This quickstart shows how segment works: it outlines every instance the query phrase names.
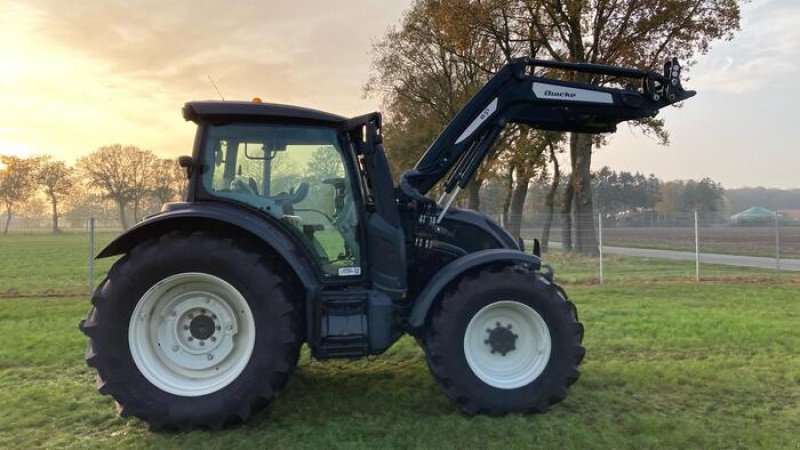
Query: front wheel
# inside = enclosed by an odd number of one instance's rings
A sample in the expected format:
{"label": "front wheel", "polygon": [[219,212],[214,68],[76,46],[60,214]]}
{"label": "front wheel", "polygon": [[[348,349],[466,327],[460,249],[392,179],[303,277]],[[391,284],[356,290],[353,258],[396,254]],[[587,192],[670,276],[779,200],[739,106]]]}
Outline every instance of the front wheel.
{"label": "front wheel", "polygon": [[585,353],[582,343],[583,329],[577,318],[574,305],[567,300],[560,288],[540,274],[520,267],[488,268],[468,275],[446,293],[433,312],[424,336],[424,345],[428,366],[445,394],[459,403],[465,413],[499,415],[511,412],[533,413],[546,411],[549,405],[564,400],[567,387],[577,380],[579,373],[577,369]]}
{"label": "front wheel", "polygon": [[273,262],[243,245],[206,233],[199,232],[191,234],[174,233],[140,244],[114,265],[92,299],[94,306],[80,327],[90,338],[86,354],[87,363],[97,371],[98,390],[115,398],[122,416],[138,416],[154,429],[222,428],[225,424],[247,420],[255,409],[267,403],[286,382],[288,374],[296,363],[302,342],[300,304]]}

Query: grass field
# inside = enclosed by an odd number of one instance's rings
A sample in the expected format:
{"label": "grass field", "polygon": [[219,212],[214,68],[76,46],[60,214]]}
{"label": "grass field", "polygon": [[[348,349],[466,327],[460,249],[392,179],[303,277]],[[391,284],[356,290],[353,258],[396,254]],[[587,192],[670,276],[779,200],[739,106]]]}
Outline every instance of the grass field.
{"label": "grass field", "polygon": [[[0,236],[0,297],[61,296],[84,295],[88,292],[87,270],[88,262],[87,235],[80,233],[65,233],[60,235],[47,234]],[[660,259],[636,258],[613,255],[606,255],[604,261],[604,281],[612,283],[630,282],[677,281],[689,281],[695,278],[695,263],[688,261],[672,261]],[[544,256],[544,262],[553,266],[560,280],[570,283],[599,283],[599,259],[566,255],[556,251],[552,251]],[[769,270],[702,264],[701,275],[704,280],[744,280],[776,278],[775,272]],[[96,260],[95,285],[102,279],[115,258]],[[114,237],[116,233],[98,233],[94,247],[98,251]],[[780,279],[800,279],[800,272],[779,274]]]}
{"label": "grass field", "polygon": [[290,383],[271,407],[244,425],[221,432],[149,433],[140,421],[117,418],[112,401],[95,393],[92,372],[81,361],[85,340],[75,326],[89,306],[84,298],[0,299],[0,336],[15,342],[0,348],[0,448],[80,446],[107,447],[280,448],[393,447],[408,448],[531,448],[796,448],[800,443],[800,354],[800,335],[796,331],[800,307],[797,285],[726,284],[708,283],[700,287],[689,285],[574,286],[569,290],[578,305],[586,328],[587,355],[579,382],[571,388],[568,399],[543,416],[466,417],[438,391],[414,342],[406,339],[373,361],[315,363],[304,358]]}
{"label": "grass field", "polygon": [[[606,259],[606,286],[597,286],[597,260],[552,253],[546,258],[577,304],[586,330],[587,355],[580,380],[571,388],[567,400],[541,416],[467,417],[439,392],[413,339],[404,339],[375,361],[314,362],[305,357],[284,391],[269,408],[244,425],[216,433],[150,433],[140,421],[117,418],[112,400],[95,392],[93,372],[82,362],[85,338],[76,327],[90,306],[86,294],[86,244],[84,235],[0,237],[0,317],[0,388],[0,448],[62,447],[333,448],[475,448],[797,448],[800,444],[800,338],[796,328],[800,315],[800,276],[782,273],[777,283],[772,271],[703,265],[705,282],[695,285],[693,262],[616,257]],[[97,278],[102,277],[110,262],[99,262]],[[111,234],[98,237],[98,247],[111,238]]]}

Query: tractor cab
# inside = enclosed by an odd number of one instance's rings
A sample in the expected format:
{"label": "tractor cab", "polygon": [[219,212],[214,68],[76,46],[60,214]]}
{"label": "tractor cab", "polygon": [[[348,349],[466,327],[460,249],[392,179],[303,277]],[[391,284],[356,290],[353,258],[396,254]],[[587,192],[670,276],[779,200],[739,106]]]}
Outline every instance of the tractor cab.
{"label": "tractor cab", "polygon": [[194,102],[186,105],[184,112],[187,119],[199,123],[201,136],[194,160],[202,167],[192,185],[191,200],[224,202],[255,210],[266,218],[279,222],[308,249],[325,276],[352,276],[361,274],[361,246],[358,231],[357,195],[359,191],[358,182],[352,178],[354,162],[352,152],[344,151],[340,125],[346,120],[342,117],[298,107],[260,103],[234,102]]}

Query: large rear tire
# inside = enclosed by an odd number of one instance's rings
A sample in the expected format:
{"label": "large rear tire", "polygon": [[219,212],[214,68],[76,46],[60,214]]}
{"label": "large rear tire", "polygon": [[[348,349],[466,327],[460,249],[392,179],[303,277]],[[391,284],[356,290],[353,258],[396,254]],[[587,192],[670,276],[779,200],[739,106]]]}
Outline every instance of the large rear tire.
{"label": "large rear tire", "polygon": [[246,421],[256,409],[268,403],[285,383],[288,374],[296,363],[302,342],[300,305],[273,262],[236,241],[201,232],[189,234],[175,232],[140,244],[115,264],[92,298],[93,307],[80,327],[89,338],[85,361],[97,371],[98,392],[114,397],[122,416],[136,416],[148,423],[151,429],[219,429],[227,424]]}
{"label": "large rear tire", "polygon": [[564,400],[567,388],[579,377],[578,366],[586,353],[582,346],[583,328],[578,321],[576,309],[566,297],[560,287],[541,274],[521,267],[509,266],[488,268],[466,276],[448,291],[434,309],[424,336],[424,347],[428,366],[446,396],[457,402],[467,414],[501,415],[512,412],[527,413],[543,413],[550,405]]}

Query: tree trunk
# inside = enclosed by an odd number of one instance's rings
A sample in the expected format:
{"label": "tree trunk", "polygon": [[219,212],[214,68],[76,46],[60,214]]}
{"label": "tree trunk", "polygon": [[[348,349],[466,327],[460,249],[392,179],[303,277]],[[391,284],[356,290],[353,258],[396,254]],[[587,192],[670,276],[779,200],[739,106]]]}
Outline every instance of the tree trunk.
{"label": "tree trunk", "polygon": [[134,218],[134,223],[137,223],[139,219],[138,218],[139,206],[139,202],[138,200],[134,200],[134,208],[133,212]]}
{"label": "tree trunk", "polygon": [[125,206],[126,206],[125,202],[121,201],[117,201],[120,217],[120,223],[122,227],[123,231],[128,229],[128,225],[125,210]]}
{"label": "tree trunk", "polygon": [[553,164],[553,180],[545,199],[545,203],[546,215],[541,239],[541,251],[544,252],[548,251],[549,241],[552,224],[555,212],[555,196],[556,196],[560,180],[560,170],[558,161],[556,157],[553,144],[549,145],[550,153],[550,157]]}
{"label": "tree trunk", "polygon": [[509,222],[506,228],[514,238],[519,238],[521,235],[521,227],[523,208],[528,191],[530,176],[521,176],[518,170],[516,183],[511,194],[509,213],[508,217]]}
{"label": "tree trunk", "polygon": [[575,249],[582,254],[592,256],[598,254],[597,241],[595,229],[591,182],[591,159],[593,144],[591,135],[579,133],[572,133],[570,141],[571,152],[573,156],[573,170],[572,175],[574,192],[575,230],[576,244]]}
{"label": "tree trunk", "polygon": [[476,211],[480,211],[480,190],[483,180],[476,177],[470,182],[467,188],[468,192],[468,201],[467,208]]}
{"label": "tree trunk", "polygon": [[509,213],[513,188],[513,176],[515,169],[513,165],[509,167],[505,181],[505,195],[503,203],[502,212],[502,224],[504,228],[508,229],[509,223]]}
{"label": "tree trunk", "polygon": [[52,212],[52,221],[53,233],[56,234],[60,232],[58,224],[58,218],[57,201],[53,198],[51,198]]}
{"label": "tree trunk", "polygon": [[562,249],[565,251],[573,251],[572,238],[572,210],[574,190],[572,181],[572,177],[570,174],[570,178],[564,191],[562,208],[561,212],[562,218]]}
{"label": "tree trunk", "polygon": [[11,205],[7,203],[6,206],[6,210],[7,216],[3,235],[7,235],[9,229],[12,211],[11,210]]}

